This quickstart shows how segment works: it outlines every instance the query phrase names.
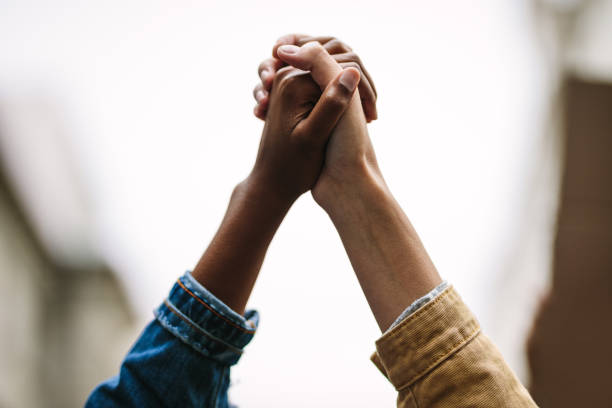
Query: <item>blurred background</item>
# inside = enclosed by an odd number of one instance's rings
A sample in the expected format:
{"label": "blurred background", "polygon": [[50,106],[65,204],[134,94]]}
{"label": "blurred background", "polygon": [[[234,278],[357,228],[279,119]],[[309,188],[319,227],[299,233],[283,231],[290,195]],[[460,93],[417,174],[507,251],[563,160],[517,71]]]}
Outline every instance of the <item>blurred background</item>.
{"label": "blurred background", "polygon": [[[257,68],[279,36],[293,32],[337,36],[359,53],[377,85],[379,119],[369,127],[385,179],[416,227],[443,277],[454,284],[541,407],[612,406],[612,350],[612,91],[612,1],[565,0],[471,1],[363,1],[247,2],[110,0],[105,2],[0,0],[0,407],[81,407],[94,385],[117,372],[121,359],[180,273],[193,267],[219,224],[234,185],[247,175],[256,154],[262,123],[253,117],[251,90],[258,80]],[[368,360],[379,333],[331,222],[307,193],[296,203],[273,241],[249,305],[263,315],[258,333],[232,375],[231,400],[243,407],[327,406],[392,407],[396,393]]]}

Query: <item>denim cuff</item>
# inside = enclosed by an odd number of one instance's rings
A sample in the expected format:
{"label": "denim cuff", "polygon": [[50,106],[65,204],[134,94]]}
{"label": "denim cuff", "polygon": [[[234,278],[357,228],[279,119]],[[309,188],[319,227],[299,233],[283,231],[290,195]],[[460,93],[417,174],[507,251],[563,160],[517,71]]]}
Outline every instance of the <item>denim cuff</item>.
{"label": "denim cuff", "polygon": [[242,316],[232,310],[201,285],[192,277],[190,272],[186,272],[176,283],[165,300],[154,312],[156,318],[163,327],[197,351],[207,357],[226,365],[236,364],[241,356],[244,348],[252,339],[258,325],[259,316],[255,310],[249,310]]}

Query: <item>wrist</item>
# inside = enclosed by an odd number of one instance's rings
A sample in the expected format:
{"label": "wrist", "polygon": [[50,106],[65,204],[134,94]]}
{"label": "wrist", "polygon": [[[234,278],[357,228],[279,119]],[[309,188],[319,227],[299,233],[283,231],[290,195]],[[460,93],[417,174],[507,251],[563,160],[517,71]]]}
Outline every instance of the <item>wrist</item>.
{"label": "wrist", "polygon": [[276,214],[284,216],[291,206],[297,197],[296,197],[280,192],[255,173],[251,173],[248,177],[236,185],[232,193],[231,202],[239,201],[250,208],[259,212],[264,212],[271,215]]}
{"label": "wrist", "polygon": [[356,211],[356,203],[364,204],[380,202],[392,197],[376,163],[370,163],[366,158],[345,167],[341,170],[337,169],[328,172],[317,184],[313,190],[313,196],[315,200],[328,214],[332,219],[342,214]]}

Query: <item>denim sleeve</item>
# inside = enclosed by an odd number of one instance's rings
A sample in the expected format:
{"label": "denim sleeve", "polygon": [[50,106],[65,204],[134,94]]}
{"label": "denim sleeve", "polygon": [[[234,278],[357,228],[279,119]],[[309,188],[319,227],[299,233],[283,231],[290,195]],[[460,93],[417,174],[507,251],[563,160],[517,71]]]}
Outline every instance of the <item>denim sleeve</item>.
{"label": "denim sleeve", "polygon": [[245,346],[251,341],[258,324],[258,315],[256,311],[248,311],[242,316],[233,311],[202,286],[187,272],[174,285],[169,295],[155,311],[155,319],[149,323],[123,361],[119,374],[100,384],[87,399],[86,407],[107,407],[111,406],[132,407],[207,407],[224,408],[229,407],[227,393],[229,386],[230,367],[238,362]]}

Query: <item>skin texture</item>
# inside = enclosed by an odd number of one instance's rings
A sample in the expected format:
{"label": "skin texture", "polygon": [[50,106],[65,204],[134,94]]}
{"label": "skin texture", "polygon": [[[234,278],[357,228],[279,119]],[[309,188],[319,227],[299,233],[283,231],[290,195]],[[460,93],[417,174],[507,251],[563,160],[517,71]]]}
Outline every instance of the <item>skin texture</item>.
{"label": "skin texture", "polygon": [[[408,305],[441,283],[441,279],[410,222],[392,195],[383,178],[367,131],[365,115],[359,100],[355,95],[344,115],[338,122],[328,143],[324,166],[312,192],[314,199],[329,215],[341,238],[360,284],[378,324],[382,331],[386,330]],[[299,47],[287,44],[287,38],[299,38],[295,35],[282,37],[274,49],[277,56],[285,63],[310,72],[318,84],[326,84],[342,69],[319,42],[309,42]],[[312,66],[312,61],[317,61],[316,66]]]}
{"label": "skin texture", "polygon": [[284,67],[275,74],[272,87],[273,97],[270,102],[255,164],[249,176],[235,188],[225,216],[215,236],[193,271],[193,276],[228,306],[239,313],[243,313],[271,239],[294,201],[303,193],[312,188],[319,176],[323,163],[326,145],[332,130],[352,99],[359,81],[359,72],[352,68],[337,71],[333,79],[320,86],[307,73],[291,67]]}

